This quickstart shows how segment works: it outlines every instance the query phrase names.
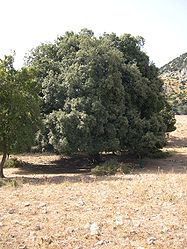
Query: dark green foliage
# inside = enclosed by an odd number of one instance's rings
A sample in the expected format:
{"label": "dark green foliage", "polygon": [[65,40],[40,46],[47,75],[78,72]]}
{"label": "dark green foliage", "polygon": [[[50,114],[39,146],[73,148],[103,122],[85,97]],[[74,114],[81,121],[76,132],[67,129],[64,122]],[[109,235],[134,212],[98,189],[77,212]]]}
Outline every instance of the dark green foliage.
{"label": "dark green foliage", "polygon": [[149,57],[141,50],[144,43],[144,39],[140,37],[134,37],[128,34],[119,37],[114,34],[105,34],[97,39],[90,30],[83,30],[78,34],[68,32],[63,36],[58,38],[53,44],[44,44],[35,49],[29,59],[29,63],[38,71],[37,78],[38,83],[42,88],[41,95],[43,103],[43,111],[44,129],[38,137],[41,145],[47,147],[47,144],[51,144],[56,152],[71,154],[79,152],[85,152],[91,155],[96,155],[101,152],[129,150],[127,151],[140,155],[144,154],[144,151],[152,151],[163,147],[166,142],[165,134],[174,129],[174,119],[172,113],[168,112],[167,105],[162,88],[163,83],[158,77],[158,70],[153,64],[149,62]]}

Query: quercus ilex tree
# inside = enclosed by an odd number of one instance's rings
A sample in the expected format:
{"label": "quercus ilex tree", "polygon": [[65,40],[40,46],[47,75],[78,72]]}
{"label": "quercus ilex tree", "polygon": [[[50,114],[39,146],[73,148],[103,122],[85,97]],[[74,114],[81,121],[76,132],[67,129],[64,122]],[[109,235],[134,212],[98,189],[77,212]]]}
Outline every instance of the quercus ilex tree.
{"label": "quercus ilex tree", "polygon": [[39,129],[40,119],[40,113],[38,91],[38,87],[34,79],[34,70],[30,68],[23,68],[19,70],[15,70],[13,66],[14,58],[13,56],[5,56],[5,58],[0,61],[0,151],[2,154],[2,159],[0,163],[0,178],[4,177],[3,171],[3,167],[6,160],[8,154],[15,152],[19,152],[27,150],[31,145],[35,136],[35,132]]}
{"label": "quercus ilex tree", "polygon": [[115,34],[105,34],[99,38],[95,37],[92,31],[86,30],[82,30],[80,33],[68,32],[63,36],[59,37],[53,44],[43,44],[32,51],[29,59],[29,64],[35,67],[37,71],[37,82],[42,88],[41,94],[42,100],[42,111],[45,127],[44,131],[40,133],[39,140],[43,147],[50,143],[57,152],[70,154],[80,152],[85,152],[96,157],[100,152],[115,151],[122,151],[127,150],[132,153],[139,155],[162,148],[166,142],[166,133],[174,129],[175,120],[171,111],[166,102],[162,87],[163,83],[158,77],[158,70],[154,64],[150,63],[149,58],[142,50],[145,40],[141,37],[134,37],[128,34],[125,34],[119,37]]}

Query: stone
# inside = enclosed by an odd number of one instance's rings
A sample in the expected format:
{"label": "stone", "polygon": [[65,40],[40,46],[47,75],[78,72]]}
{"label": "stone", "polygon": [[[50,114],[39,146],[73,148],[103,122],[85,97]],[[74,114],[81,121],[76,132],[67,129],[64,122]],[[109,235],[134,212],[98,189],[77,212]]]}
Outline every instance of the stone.
{"label": "stone", "polygon": [[9,209],[8,212],[10,214],[14,214],[16,210],[14,209]]}
{"label": "stone", "polygon": [[151,245],[155,244],[156,238],[152,237],[151,237],[147,239],[147,243],[150,245]]}
{"label": "stone", "polygon": [[90,229],[90,223],[87,223],[84,227],[84,229]]}
{"label": "stone", "polygon": [[37,224],[34,229],[34,231],[38,231],[42,229],[42,227],[38,224]]}
{"label": "stone", "polygon": [[93,235],[99,235],[100,233],[100,229],[97,223],[95,222],[91,224],[90,227],[90,234]]}
{"label": "stone", "polygon": [[77,203],[77,206],[84,206],[85,204],[86,203],[82,200],[78,200],[80,201]]}
{"label": "stone", "polygon": [[123,225],[124,223],[122,217],[118,217],[118,219],[117,217],[115,222],[117,226]]}
{"label": "stone", "polygon": [[26,207],[30,206],[30,203],[29,202],[25,202],[24,206]]}
{"label": "stone", "polygon": [[21,245],[20,244],[19,249],[26,249],[29,248],[25,245]]}
{"label": "stone", "polygon": [[46,243],[51,244],[53,242],[51,238],[50,237],[46,235],[47,236],[45,236],[41,238],[43,242],[44,241]]}
{"label": "stone", "polygon": [[98,241],[95,245],[95,246],[104,245],[105,243],[105,241],[103,240]]}
{"label": "stone", "polygon": [[71,233],[75,231],[76,230],[72,227],[68,227],[66,230],[67,233]]}
{"label": "stone", "polygon": [[43,208],[47,206],[47,204],[45,203],[40,203],[38,207],[39,208]]}

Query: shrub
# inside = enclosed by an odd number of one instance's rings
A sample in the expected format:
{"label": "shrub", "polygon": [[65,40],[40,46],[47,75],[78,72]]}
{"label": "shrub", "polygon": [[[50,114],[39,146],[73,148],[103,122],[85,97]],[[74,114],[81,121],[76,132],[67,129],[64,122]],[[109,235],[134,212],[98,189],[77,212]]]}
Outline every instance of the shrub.
{"label": "shrub", "polygon": [[128,163],[119,163],[118,165],[117,172],[119,172],[125,174],[129,174],[131,172],[132,168],[132,164]]}
{"label": "shrub", "polygon": [[20,168],[25,166],[30,165],[30,164],[21,160],[18,160],[18,159],[14,157],[15,158],[13,158],[6,160],[4,167],[7,168]]}
{"label": "shrub", "polygon": [[22,182],[15,179],[0,179],[0,187],[6,186],[13,187],[15,188],[20,186],[22,183]]}
{"label": "shrub", "polygon": [[125,174],[129,174],[132,167],[130,164],[120,163],[117,160],[113,159],[112,159],[107,161],[102,165],[98,165],[94,168],[91,171],[92,174],[97,176],[110,175],[114,175],[118,172]]}
{"label": "shrub", "polygon": [[0,179],[0,187],[4,186],[5,185],[6,185],[5,181],[2,179]]}

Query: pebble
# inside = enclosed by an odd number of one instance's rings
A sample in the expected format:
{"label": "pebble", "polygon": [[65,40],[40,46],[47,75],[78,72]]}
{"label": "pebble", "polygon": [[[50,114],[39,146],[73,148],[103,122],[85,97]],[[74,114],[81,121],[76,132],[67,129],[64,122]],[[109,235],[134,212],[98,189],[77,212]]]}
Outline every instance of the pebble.
{"label": "pebble", "polygon": [[147,243],[150,245],[155,243],[156,239],[157,238],[151,237],[147,239]]}
{"label": "pebble", "polygon": [[47,204],[46,203],[42,203],[40,204],[39,204],[38,208],[42,208],[47,206]]}
{"label": "pebble", "polygon": [[116,223],[115,221],[116,225],[118,225],[119,226],[124,224],[122,217],[118,217],[120,218],[116,218]]}
{"label": "pebble", "polygon": [[36,232],[32,231],[30,231],[29,234],[29,236],[36,236]]}
{"label": "pebble", "polygon": [[133,220],[133,226],[138,228],[138,226],[139,228],[141,224],[140,221],[136,220]]}
{"label": "pebble", "polygon": [[87,223],[84,227],[84,229],[90,229],[90,223]]}
{"label": "pebble", "polygon": [[90,227],[90,234],[93,235],[99,235],[100,233],[100,229],[97,223],[95,222],[91,224]]}
{"label": "pebble", "polygon": [[80,201],[77,203],[77,206],[84,206],[85,204],[86,203],[82,200],[78,200]]}
{"label": "pebble", "polygon": [[68,227],[66,230],[67,233],[71,233],[75,231],[76,230],[72,227]]}
{"label": "pebble", "polygon": [[32,241],[35,241],[36,239],[36,232],[32,231],[30,231],[29,236]]}
{"label": "pebble", "polygon": [[48,212],[46,207],[44,207],[41,212],[43,214],[47,214]]}
{"label": "pebble", "polygon": [[98,241],[95,245],[95,246],[104,245],[105,243],[105,241],[103,240]]}
{"label": "pebble", "polygon": [[29,202],[25,202],[24,206],[26,207],[30,206],[30,203]]}
{"label": "pebble", "polygon": [[27,249],[27,246],[25,245],[21,245],[20,244],[19,249]]}
{"label": "pebble", "polygon": [[38,231],[42,229],[42,228],[38,223],[38,226],[37,224],[33,230],[35,231]]}
{"label": "pebble", "polygon": [[16,210],[14,209],[9,209],[8,212],[10,214],[14,214]]}
{"label": "pebble", "polygon": [[49,244],[51,244],[53,242],[51,238],[50,237],[46,235],[47,236],[45,236],[41,238],[42,240],[43,241]]}

